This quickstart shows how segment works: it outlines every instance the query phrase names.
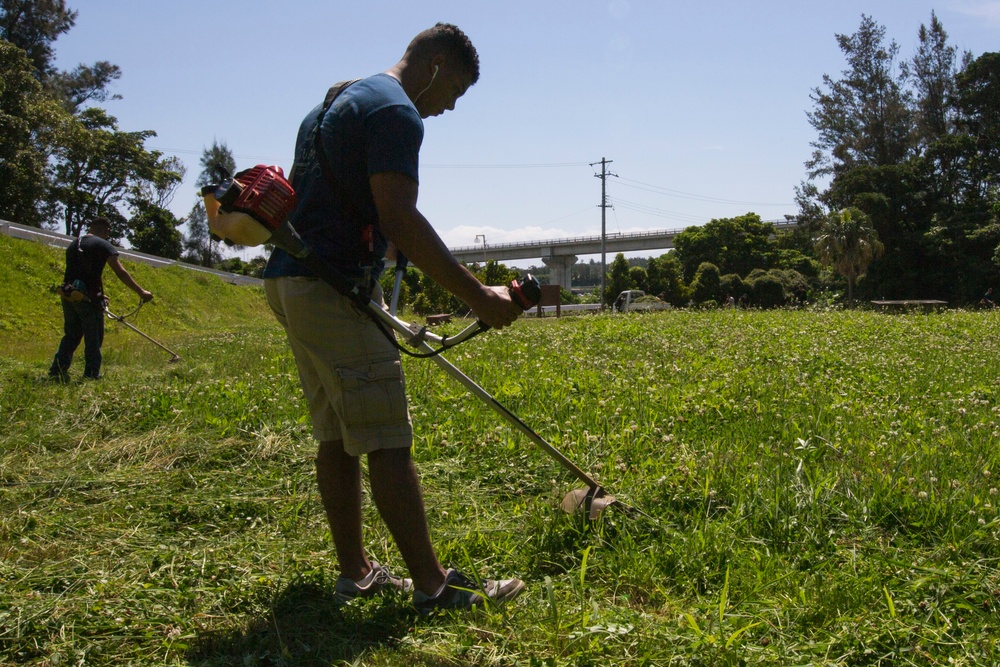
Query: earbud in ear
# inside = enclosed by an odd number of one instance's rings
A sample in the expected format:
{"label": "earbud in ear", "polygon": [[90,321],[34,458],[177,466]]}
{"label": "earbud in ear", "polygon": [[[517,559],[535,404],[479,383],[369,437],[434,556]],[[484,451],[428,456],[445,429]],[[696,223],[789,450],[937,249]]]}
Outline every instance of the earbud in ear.
{"label": "earbud in ear", "polygon": [[439,69],[439,65],[435,65],[433,75],[435,75],[437,74]]}

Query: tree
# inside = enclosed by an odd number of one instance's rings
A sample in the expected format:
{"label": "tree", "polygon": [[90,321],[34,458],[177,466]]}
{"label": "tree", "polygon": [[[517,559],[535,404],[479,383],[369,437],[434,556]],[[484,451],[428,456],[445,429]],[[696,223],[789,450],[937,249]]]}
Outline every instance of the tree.
{"label": "tree", "polygon": [[631,279],[629,263],[625,258],[623,253],[618,253],[610,266],[609,274],[605,289],[604,300],[604,304],[613,304],[618,295],[623,291],[633,289],[636,287]]}
{"label": "tree", "polygon": [[186,172],[186,166],[177,158],[172,156],[168,157],[160,156],[158,162],[157,168],[150,179],[137,182],[135,199],[148,202],[162,208],[167,208],[173,199],[179,186],[183,179]]}
{"label": "tree", "polygon": [[52,201],[63,218],[65,234],[76,236],[89,219],[97,215],[106,215],[113,221],[112,236],[119,237],[124,231],[124,219],[117,206],[141,201],[142,188],[170,178],[163,173],[169,170],[170,160],[163,160],[159,152],[145,150],[144,141],[156,135],[154,131],[123,132],[118,129],[117,120],[101,109],[93,107],[85,110],[68,125],[66,134],[54,149],[51,171]]}
{"label": "tree", "polygon": [[774,233],[774,225],[760,221],[759,215],[751,213],[734,218],[715,219],[702,226],[689,227],[674,238],[675,251],[684,269],[684,277],[691,280],[702,262],[711,262],[724,274],[733,273],[744,276],[756,268],[769,268],[770,238]]}
{"label": "tree", "polygon": [[485,285],[510,285],[512,281],[521,278],[518,271],[494,260],[488,260],[483,267],[473,272],[479,281]]}
{"label": "tree", "polygon": [[136,214],[129,222],[128,240],[133,248],[138,251],[170,259],[180,259],[182,244],[182,238],[177,226],[182,223],[168,210],[158,205],[148,201],[138,201],[135,206]]}
{"label": "tree", "polygon": [[921,24],[918,34],[919,44],[917,54],[907,63],[903,63],[902,70],[912,80],[916,93],[916,119],[915,126],[918,142],[925,146],[947,135],[951,124],[951,112],[948,103],[953,94],[956,71],[957,48],[947,44],[948,35],[932,10],[930,27]]}
{"label": "tree", "polygon": [[635,287],[635,289],[638,289],[649,292],[648,281],[648,273],[646,269],[640,266],[630,266],[629,271],[629,280]]}
{"label": "tree", "polygon": [[24,50],[31,61],[35,78],[43,84],[52,96],[60,102],[69,113],[76,114],[88,102],[103,102],[109,99],[121,99],[107,90],[110,84],[121,77],[120,68],[106,61],[99,61],[91,66],[80,64],[72,71],[58,71],[53,64],[55,53],[52,45],[59,36],[69,31],[75,23],[77,12],[69,9],[64,0],[0,0],[0,37]]}
{"label": "tree", "polygon": [[234,174],[237,169],[235,159],[231,150],[224,142],[220,143],[214,139],[211,148],[204,148],[199,162],[202,169],[194,184],[200,188],[209,185],[218,184],[225,178]]}
{"label": "tree", "polygon": [[[187,233],[184,240],[184,256],[187,261],[209,267],[221,261],[222,257],[213,242],[213,238],[208,225],[207,215],[203,203],[199,197],[186,219]],[[225,143],[214,140],[210,148],[204,148],[199,162],[202,170],[194,182],[199,189],[205,186],[218,184],[226,177],[233,175],[236,171],[236,164],[232,152]]]}
{"label": "tree", "polygon": [[820,136],[811,144],[815,150],[812,157],[806,164],[810,179],[825,175],[834,175],[859,165],[881,166],[898,164],[909,155],[912,121],[909,107],[910,95],[904,87],[905,73],[897,72],[896,59],[899,49],[895,41],[884,46],[885,28],[876,24],[870,17],[862,15],[861,25],[854,35],[836,35],[839,46],[847,59],[849,68],[842,72],[843,78],[836,81],[828,75],[823,75],[824,90],[818,87],[812,91],[813,111],[806,113],[810,123]]}
{"label": "tree", "polygon": [[848,304],[852,304],[854,289],[857,279],[864,274],[871,262],[882,254],[883,246],[868,217],[861,211],[855,208],[848,208],[830,214],[816,242],[816,249],[823,263],[834,267],[848,282]]}
{"label": "tree", "polygon": [[47,183],[45,168],[53,137],[67,120],[66,115],[55,101],[45,94],[41,85],[33,76],[31,63],[26,53],[9,42],[0,41],[0,162],[0,217],[31,226],[41,226],[40,204],[46,195]]}
{"label": "tree", "polygon": [[74,114],[89,103],[121,99],[120,95],[109,92],[109,85],[121,77],[121,69],[107,61],[99,61],[91,66],[80,64],[71,72],[64,71],[52,73],[47,83],[54,96],[60,100],[67,111]]}
{"label": "tree", "polygon": [[709,302],[717,302],[721,294],[721,275],[718,267],[714,264],[710,262],[702,262],[698,267],[691,285],[692,297],[698,305]]}
{"label": "tree", "polygon": [[690,300],[690,293],[683,280],[683,269],[675,253],[671,252],[656,258],[650,258],[647,265],[647,283],[649,293],[658,296],[662,295],[664,300],[678,307],[684,306]]}
{"label": "tree", "polygon": [[1000,194],[1000,124],[1000,53],[991,52],[971,61],[957,77],[954,104],[959,115],[958,122],[961,132],[969,138],[970,149],[967,154],[968,164],[969,198],[980,202],[987,201],[986,208],[992,205]]}
{"label": "tree", "polygon": [[40,81],[44,81],[54,70],[52,63],[54,56],[52,44],[60,35],[69,31],[75,23],[77,12],[68,9],[64,0],[0,0],[0,37],[25,51],[32,64],[35,77]]}
{"label": "tree", "polygon": [[183,261],[202,266],[211,267],[222,261],[222,255],[210,244],[210,234],[205,207],[201,201],[197,201],[193,206],[187,217],[183,221],[187,227],[187,232],[182,241],[183,250],[182,255]]}
{"label": "tree", "polygon": [[465,312],[467,308],[461,301],[432,279],[420,272],[418,288],[411,293],[415,294],[413,300],[412,307],[415,312],[422,314]]}

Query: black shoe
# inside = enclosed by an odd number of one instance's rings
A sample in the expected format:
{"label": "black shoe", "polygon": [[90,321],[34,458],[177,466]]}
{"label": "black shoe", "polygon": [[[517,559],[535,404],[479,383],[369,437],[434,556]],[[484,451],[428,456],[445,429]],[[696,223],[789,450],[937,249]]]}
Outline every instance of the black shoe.
{"label": "black shoe", "polygon": [[495,603],[503,603],[516,597],[525,589],[525,583],[519,579],[483,580],[484,590],[479,590],[476,584],[465,575],[455,569],[449,569],[446,573],[446,578],[440,589],[431,597],[416,589],[413,595],[413,602],[418,611],[425,614],[435,609],[470,609],[484,604],[487,599]]}

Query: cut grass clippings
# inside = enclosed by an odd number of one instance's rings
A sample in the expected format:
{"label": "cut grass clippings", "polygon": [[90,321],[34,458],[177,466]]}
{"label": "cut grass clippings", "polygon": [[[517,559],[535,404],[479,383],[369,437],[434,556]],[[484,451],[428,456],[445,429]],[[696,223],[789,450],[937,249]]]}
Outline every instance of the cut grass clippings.
{"label": "cut grass clippings", "polygon": [[[428,361],[405,359],[419,468],[434,539],[444,563],[487,577],[519,575],[529,589],[505,608],[420,617],[403,597],[392,596],[337,606],[331,592],[338,572],[313,476],[314,445],[290,354],[258,291],[221,285],[202,303],[184,275],[154,274],[164,325],[148,322],[184,359],[169,365],[162,351],[134,336],[109,336],[104,381],[58,384],[43,379],[59,336],[48,334],[46,355],[19,353],[16,330],[6,331],[9,352],[0,362],[0,665],[981,665],[998,663],[998,458],[1000,450],[1000,312],[894,316],[868,312],[730,311],[524,319],[512,328],[488,333],[447,354],[448,358],[615,494],[654,518],[608,513],[596,523],[558,511],[559,499],[573,485],[569,475]],[[372,557],[402,572],[402,561],[368,501],[366,542]],[[190,295],[184,324],[167,297],[173,290]]]}

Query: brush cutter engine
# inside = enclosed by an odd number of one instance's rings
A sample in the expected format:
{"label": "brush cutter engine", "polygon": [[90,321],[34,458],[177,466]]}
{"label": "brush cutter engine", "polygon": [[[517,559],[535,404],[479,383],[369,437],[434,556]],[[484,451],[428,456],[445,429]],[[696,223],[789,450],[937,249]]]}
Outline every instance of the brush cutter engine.
{"label": "brush cutter engine", "polygon": [[259,165],[243,171],[217,185],[210,185],[202,188],[201,193],[206,209],[210,230],[219,237],[240,245],[254,247],[268,242],[281,247],[297,258],[303,258],[309,254],[309,249],[287,222],[297,203],[295,191],[285,177],[281,168],[276,166]]}

